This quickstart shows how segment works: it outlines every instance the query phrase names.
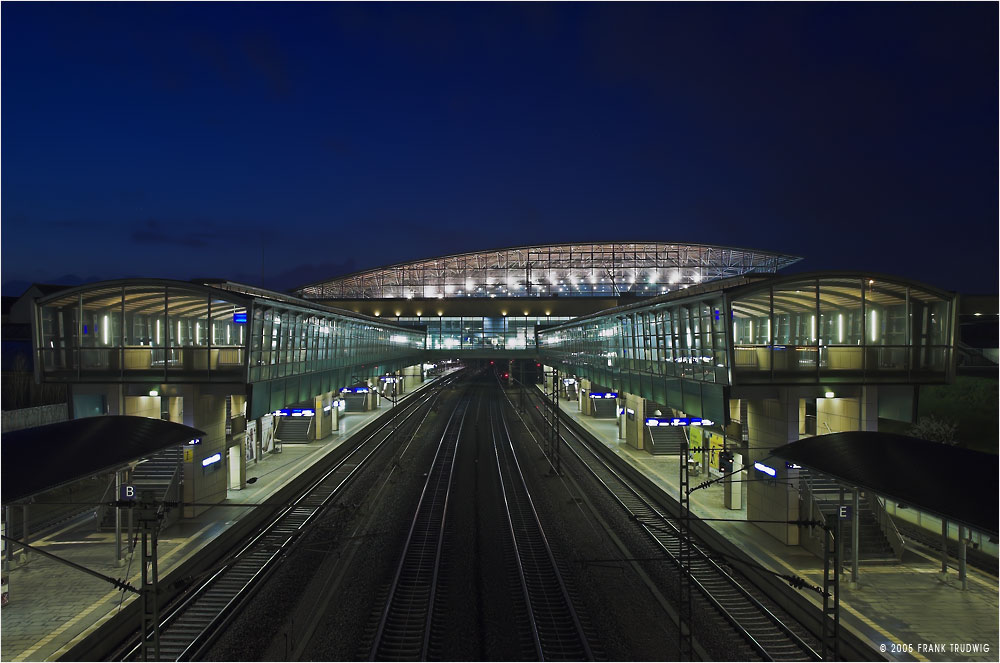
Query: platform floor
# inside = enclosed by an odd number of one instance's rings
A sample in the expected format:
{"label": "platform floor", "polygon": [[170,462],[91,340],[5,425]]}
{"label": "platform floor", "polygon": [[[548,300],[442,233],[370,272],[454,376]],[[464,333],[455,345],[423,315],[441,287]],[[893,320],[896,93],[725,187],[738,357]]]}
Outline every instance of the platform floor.
{"label": "platform floor", "polygon": [[[27,558],[9,572],[10,603],[0,611],[0,658],[4,661],[32,661],[55,660],[95,628],[114,616],[122,604],[123,594],[105,581],[30,551]],[[305,444],[285,444],[281,453],[268,455],[247,467],[247,477],[257,477],[259,481],[241,490],[229,490],[226,502],[209,509],[198,517],[178,521],[160,533],[158,545],[159,576],[162,581],[177,567],[238,520],[253,510],[246,505],[263,503],[290,480],[347,441],[373,419],[389,411],[391,405],[384,400],[380,408],[364,413],[347,413],[341,417],[339,430],[321,440]],[[114,532],[95,532],[93,518],[82,523],[68,526],[31,543],[53,554],[114,578],[125,578],[136,587],[140,583],[138,550],[134,559],[119,567],[115,560]],[[431,378],[403,397],[407,397],[435,381]],[[137,598],[131,592],[124,595],[125,604]]]}
{"label": "platform floor", "polygon": [[[921,551],[910,551],[902,564],[889,566],[860,566],[858,587],[849,587],[849,575],[841,578],[841,623],[879,650],[884,646],[887,660],[956,661],[998,661],[999,642],[998,577],[968,568],[968,590],[962,591],[956,568],[950,568],[943,578],[940,569],[940,560]],[[795,574],[821,587],[823,574],[822,560],[798,546],[786,546],[752,523],[709,523],[763,565],[784,574]],[[668,494],[676,498],[679,494],[679,458],[654,455],[632,448],[619,439],[616,419],[598,419],[580,414],[579,402],[560,400],[561,409],[590,432],[616,454],[641,471]],[[699,518],[746,519],[745,509],[729,510],[723,504],[723,488],[721,483],[691,493],[691,510]],[[819,608],[822,600],[813,592],[804,592]],[[893,645],[912,648],[912,652],[893,652]],[[691,484],[696,485],[710,477],[690,477]],[[976,646],[978,651],[966,651],[969,646]]]}

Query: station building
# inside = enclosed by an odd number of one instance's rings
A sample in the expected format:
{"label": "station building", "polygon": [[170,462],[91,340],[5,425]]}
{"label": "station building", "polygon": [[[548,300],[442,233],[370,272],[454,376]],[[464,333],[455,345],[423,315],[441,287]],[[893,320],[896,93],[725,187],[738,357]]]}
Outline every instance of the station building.
{"label": "station building", "polygon": [[[227,282],[199,283],[149,279],[128,279],[68,288],[36,299],[33,326],[35,378],[40,382],[66,384],[71,418],[109,415],[134,415],[182,423],[206,433],[192,442],[176,464],[183,468],[183,501],[204,504],[224,502],[228,489],[244,486],[247,463],[273,451],[283,435],[279,427],[298,414],[306,424],[294,441],[322,438],[338,425],[339,413],[350,407],[365,409],[378,406],[381,375],[399,375],[398,388],[421,381],[424,333],[381,320],[337,310],[280,293]],[[185,515],[193,516],[208,507],[185,507]]]}
{"label": "station building", "polygon": [[[71,416],[139,414],[183,423],[207,432],[193,461],[225,455],[230,469],[207,477],[198,461],[184,470],[185,501],[203,501],[241,485],[244,464],[273,449],[276,422],[291,429],[291,415],[300,416],[314,440],[335,429],[341,407],[376,407],[388,377],[397,390],[419,382],[434,363],[448,359],[509,361],[515,377],[518,366],[542,367],[548,390],[578,401],[583,416],[616,420],[619,438],[632,448],[657,455],[674,449],[667,434],[672,420],[701,424],[685,428],[685,440],[698,450],[691,459],[709,473],[720,474],[723,449],[754,476],[774,478],[731,488],[726,502],[752,520],[789,520],[800,509],[783,481],[795,478],[796,469],[772,461],[769,451],[801,437],[849,431],[876,431],[879,418],[913,422],[918,385],[948,383],[954,376],[958,296],[923,284],[876,273],[829,272],[781,276],[776,273],[800,258],[766,251],[700,244],[650,243],[580,243],[518,247],[452,255],[381,267],[304,286],[288,295],[225,281],[184,282],[136,279],[86,285],[36,298],[33,333],[36,380],[68,385]],[[760,525],[785,544],[798,545],[800,533],[794,525]]]}
{"label": "station building", "polygon": [[535,357],[535,332],[544,327],[653,296],[671,293],[700,283],[750,273],[771,274],[801,258],[766,251],[700,244],[654,242],[646,243],[574,243],[517,247],[450,255],[372,269],[304,286],[294,292],[305,299],[427,330],[426,356],[494,357],[499,350],[506,357]]}
{"label": "station building", "polygon": [[[722,450],[732,453],[733,471],[745,467],[748,481],[728,482],[725,503],[787,545],[806,544],[800,527],[783,522],[811,517],[810,494],[817,489],[795,465],[773,458],[771,451],[804,437],[852,431],[877,431],[880,418],[913,423],[919,384],[945,384],[953,379],[957,296],[926,285],[881,274],[854,272],[827,272],[779,276],[748,275],[715,281],[609,311],[597,313],[538,332],[540,360],[579,380],[580,410],[587,410],[586,396],[593,391],[618,394],[617,411],[603,416],[618,416],[620,436],[630,447],[655,453],[674,452],[681,433],[670,424],[696,423],[682,432],[695,451],[690,459],[711,475],[721,475]],[[884,511],[886,504],[871,506]]]}

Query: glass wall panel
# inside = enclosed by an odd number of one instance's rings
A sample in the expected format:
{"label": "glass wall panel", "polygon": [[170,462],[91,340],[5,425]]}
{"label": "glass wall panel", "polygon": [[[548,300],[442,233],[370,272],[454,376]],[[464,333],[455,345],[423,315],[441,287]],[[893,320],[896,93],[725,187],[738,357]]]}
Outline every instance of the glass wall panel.
{"label": "glass wall panel", "polygon": [[153,286],[126,286],[124,292],[125,309],[123,366],[125,377],[129,379],[144,379],[158,382],[165,378],[164,366],[165,348],[165,315],[166,293],[164,288]]}
{"label": "glass wall panel", "polygon": [[873,279],[868,279],[864,285],[866,337],[863,342],[869,347],[865,354],[865,374],[879,373],[883,374],[894,373],[906,374],[909,362],[909,350],[907,346],[907,290],[905,286]]}
{"label": "glass wall panel", "polygon": [[771,356],[769,345],[770,291],[764,288],[739,297],[733,301],[731,305],[734,343],[733,354],[733,376],[770,374]]}
{"label": "glass wall panel", "polygon": [[863,280],[858,278],[848,279],[820,279],[819,286],[819,313],[818,342],[820,346],[820,374],[835,377],[859,377],[863,375],[864,316],[863,303]]}
{"label": "glass wall panel", "polygon": [[818,312],[817,287],[814,281],[783,284],[772,291],[773,312],[771,320],[765,321],[769,336],[773,337],[772,359],[773,379],[778,380],[806,375],[815,376],[818,365]]}

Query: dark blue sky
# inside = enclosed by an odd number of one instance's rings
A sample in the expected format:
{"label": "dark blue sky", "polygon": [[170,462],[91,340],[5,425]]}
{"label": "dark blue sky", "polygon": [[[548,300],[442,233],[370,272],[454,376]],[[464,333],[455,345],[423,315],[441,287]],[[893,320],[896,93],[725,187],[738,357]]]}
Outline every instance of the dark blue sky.
{"label": "dark blue sky", "polygon": [[560,241],[658,239],[756,247],[804,255],[801,269],[860,268],[899,274],[961,291],[997,292],[998,167],[997,7],[994,3],[786,4],[378,4],[8,3],[2,5],[2,277],[4,294],[18,294],[30,281],[63,282],[136,276],[181,278],[217,276],[259,284],[264,246],[266,286],[282,289],[365,267],[465,250]]}

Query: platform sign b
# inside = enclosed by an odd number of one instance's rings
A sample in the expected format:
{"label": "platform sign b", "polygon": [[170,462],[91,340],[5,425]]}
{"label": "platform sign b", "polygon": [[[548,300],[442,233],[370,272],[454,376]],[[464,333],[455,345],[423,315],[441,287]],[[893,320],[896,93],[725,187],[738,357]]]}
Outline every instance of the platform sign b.
{"label": "platform sign b", "polygon": [[134,501],[137,499],[136,486],[128,484],[124,484],[120,486],[120,492],[119,497],[120,501]]}

